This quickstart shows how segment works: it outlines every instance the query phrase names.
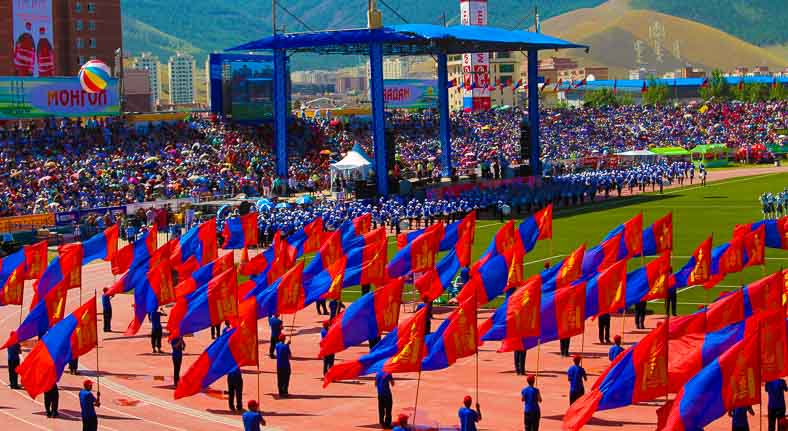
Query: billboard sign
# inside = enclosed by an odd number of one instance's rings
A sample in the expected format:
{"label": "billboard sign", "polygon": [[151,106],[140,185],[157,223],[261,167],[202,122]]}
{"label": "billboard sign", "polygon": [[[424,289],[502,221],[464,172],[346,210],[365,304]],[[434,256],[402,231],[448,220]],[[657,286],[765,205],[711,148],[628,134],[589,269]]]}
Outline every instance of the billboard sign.
{"label": "billboard sign", "polygon": [[384,98],[386,107],[396,109],[428,109],[437,108],[438,104],[438,85],[436,80],[404,79],[388,79],[384,81]]}
{"label": "billboard sign", "polygon": [[13,50],[12,57],[13,67],[16,76],[36,76],[47,77],[54,76],[56,72],[53,33],[52,0],[12,0],[13,42]]}
{"label": "billboard sign", "polygon": [[120,114],[117,79],[110,79],[106,90],[101,93],[89,93],[83,90],[78,77],[35,78],[31,77],[0,77],[0,120],[17,119],[27,119],[51,117],[79,117],[102,116],[116,116]]}
{"label": "billboard sign", "polygon": [[[489,58],[489,53],[466,53],[462,55],[463,79],[463,108],[467,111],[477,111],[490,109],[491,103],[489,87],[490,83]],[[472,26],[486,26],[488,18],[487,11],[487,0],[460,0],[461,14],[461,25]]]}

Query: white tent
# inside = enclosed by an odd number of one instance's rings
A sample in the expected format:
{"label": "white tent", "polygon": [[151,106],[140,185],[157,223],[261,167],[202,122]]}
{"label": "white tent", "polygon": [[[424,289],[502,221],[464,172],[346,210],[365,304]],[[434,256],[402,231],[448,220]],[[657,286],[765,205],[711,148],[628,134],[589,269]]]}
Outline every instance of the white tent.
{"label": "white tent", "polygon": [[360,146],[356,145],[351,151],[349,151],[343,159],[331,165],[331,179],[333,184],[334,178],[339,175],[347,178],[353,176],[357,171],[363,179],[368,179],[369,171],[373,169],[372,163],[366,155],[366,154]]}
{"label": "white tent", "polygon": [[647,150],[633,150],[629,151],[617,153],[616,154],[617,156],[630,157],[653,157],[657,155],[657,154]]}

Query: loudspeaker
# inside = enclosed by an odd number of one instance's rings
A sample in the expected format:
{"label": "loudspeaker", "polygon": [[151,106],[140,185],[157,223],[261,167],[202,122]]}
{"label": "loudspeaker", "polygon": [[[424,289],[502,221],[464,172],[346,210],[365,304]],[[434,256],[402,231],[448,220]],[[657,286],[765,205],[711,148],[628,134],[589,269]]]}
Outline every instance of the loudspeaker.
{"label": "loudspeaker", "polygon": [[396,135],[392,129],[386,128],[384,136],[385,145],[386,169],[387,170],[386,175],[394,169],[396,148]]}
{"label": "loudspeaker", "polygon": [[525,163],[526,161],[530,160],[530,128],[525,118],[520,124],[520,151],[521,163]]}

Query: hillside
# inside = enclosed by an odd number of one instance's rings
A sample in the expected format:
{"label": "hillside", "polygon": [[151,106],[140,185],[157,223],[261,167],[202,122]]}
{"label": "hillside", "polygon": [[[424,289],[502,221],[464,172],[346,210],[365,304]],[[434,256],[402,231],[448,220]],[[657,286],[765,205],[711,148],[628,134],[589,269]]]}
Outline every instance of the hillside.
{"label": "hillside", "polygon": [[[690,26],[688,21],[657,14],[647,9],[665,10],[674,15],[688,17],[736,34],[750,42],[776,45],[788,43],[787,9],[783,7],[777,8],[777,0],[718,0],[712,8],[706,0],[633,0],[635,11],[625,5],[627,17],[615,17],[605,14],[610,5],[601,0],[489,0],[490,25],[508,28],[525,28],[533,24],[533,6],[538,3],[542,19],[560,16],[562,21],[567,17],[589,16],[589,11],[601,10],[600,19],[609,32],[605,33],[593,24],[576,18],[571,21],[578,26],[572,34],[582,36],[582,40],[600,42],[601,46],[618,45],[627,52],[632,52],[633,38],[626,42],[613,39],[631,28],[635,37],[642,39],[641,30],[648,30],[642,23],[650,21],[653,16],[664,16],[666,30],[675,26],[702,28],[704,35],[726,37],[724,33],[705,30],[711,28]],[[188,52],[196,56],[201,65],[207,53],[224,49],[271,33],[271,0],[170,0],[166,2],[155,0],[122,0],[125,46],[128,53],[151,51],[165,60],[176,51]],[[365,26],[367,0],[279,0],[283,5],[313,29],[330,29]],[[442,23],[444,13],[449,24],[457,24],[459,9],[458,2],[442,0],[385,0],[409,22]],[[294,68],[331,67],[357,63],[357,58],[337,56],[323,57],[300,55],[294,59]],[[279,24],[289,31],[306,31],[305,27],[280,8],[278,12]],[[385,23],[394,24],[403,22],[399,17],[381,5]],[[715,39],[704,36],[705,50],[720,52]],[[690,33],[676,31],[682,43],[691,44]],[[619,56],[610,64],[614,67],[624,63],[626,58]],[[751,53],[746,59],[757,58],[760,54]],[[778,61],[766,55],[765,61]],[[715,7],[718,2],[725,7]],[[703,59],[713,63],[713,58]],[[685,56],[694,61],[689,53]],[[543,31],[551,32],[546,26]],[[745,29],[741,23],[748,23]]]}
{"label": "hillside", "polygon": [[[631,8],[626,0],[612,0],[595,8],[581,9],[544,21],[543,32],[570,40],[589,44],[592,48],[590,54],[581,57],[583,63],[608,65],[615,76],[621,78],[636,62],[635,41],[642,41],[642,61],[659,72],[667,72],[688,64],[710,70],[717,67],[727,70],[740,66],[768,65],[772,70],[781,69],[788,64],[786,57],[778,54],[776,50],[771,51],[743,41],[704,24],[652,11]],[[656,46],[660,46],[661,58],[657,55]]]}

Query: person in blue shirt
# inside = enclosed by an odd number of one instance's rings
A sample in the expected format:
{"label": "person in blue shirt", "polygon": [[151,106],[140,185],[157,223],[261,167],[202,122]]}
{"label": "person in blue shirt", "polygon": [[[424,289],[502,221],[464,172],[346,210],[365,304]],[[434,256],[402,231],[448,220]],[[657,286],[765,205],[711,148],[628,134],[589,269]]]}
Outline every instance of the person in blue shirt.
{"label": "person in blue shirt", "polygon": [[479,402],[476,403],[476,410],[471,409],[472,401],[472,397],[468,395],[463,398],[463,404],[464,406],[459,409],[458,414],[460,421],[460,431],[477,431],[476,423],[482,420],[482,416]]}
{"label": "person in blue shirt", "polygon": [[[22,389],[18,383],[18,376],[16,369],[20,363],[21,346],[20,343],[16,343],[8,347],[7,352],[9,380],[9,387],[12,389]],[[10,338],[16,338],[16,331],[10,331]]]}
{"label": "person in blue shirt", "polygon": [[610,362],[614,361],[617,356],[626,350],[621,346],[622,340],[620,335],[616,335],[614,338],[614,344],[609,350],[609,354],[608,354]]}
{"label": "person in blue shirt", "polygon": [[375,382],[378,398],[378,403],[379,423],[384,428],[391,428],[392,415],[393,399],[391,390],[391,386],[394,386],[394,380],[392,375],[384,371],[378,371],[375,378]]}
{"label": "person in blue shirt", "polygon": [[255,400],[250,400],[247,405],[248,411],[244,412],[242,416],[242,420],[244,427],[244,431],[259,431],[261,427],[266,425],[266,422],[262,415],[258,410],[258,402]]}
{"label": "person in blue shirt", "polygon": [[785,416],[786,411],[786,407],[784,395],[788,390],[785,379],[776,379],[765,383],[765,389],[768,395],[768,431],[775,431],[778,421]]}
{"label": "person in blue shirt", "polygon": [[104,287],[103,290],[103,294],[101,300],[102,304],[103,322],[103,332],[111,332],[111,326],[112,312],[111,299],[113,295],[108,295],[109,288]]}
{"label": "person in blue shirt", "polygon": [[276,358],[275,353],[275,348],[282,330],[283,323],[278,314],[269,317],[269,326],[271,331],[271,335],[269,347],[269,357],[273,359]]}
{"label": "person in blue shirt", "polygon": [[397,421],[397,425],[391,430],[393,431],[408,431],[408,421],[409,417],[405,414],[400,414],[398,417]]}
{"label": "person in blue shirt", "polygon": [[[335,359],[335,354],[332,354],[324,356],[323,361],[323,376],[325,376],[331,367],[333,367]],[[331,321],[327,320],[322,323],[323,326],[320,333],[321,339],[322,340],[327,336],[329,327],[330,327]]]}
{"label": "person in blue shirt", "polygon": [[291,356],[290,345],[290,341],[285,342],[286,338],[284,334],[280,334],[278,338],[278,342],[275,347],[276,359],[278,392],[280,397],[286,397],[289,395],[288,391],[291,372],[290,360]]}
{"label": "person in blue shirt", "polygon": [[162,353],[161,348],[161,343],[162,335],[163,331],[161,321],[161,316],[166,315],[160,310],[155,310],[157,311],[150,312],[148,316],[152,326],[151,331],[151,344],[153,353]]}
{"label": "person in blue shirt", "polygon": [[228,394],[228,401],[230,410],[234,412],[237,411],[242,411],[243,377],[240,367],[235,370],[227,374]]}
{"label": "person in blue shirt", "polygon": [[534,386],[535,382],[535,376],[530,374],[527,378],[528,386],[521,391],[521,399],[524,404],[524,421],[525,431],[538,431],[540,419],[540,407],[539,405],[542,401],[540,391]]}
{"label": "person in blue shirt", "polygon": [[732,419],[732,431],[749,431],[749,425],[747,415],[748,413],[754,416],[755,414],[751,406],[745,407],[740,407],[728,412],[728,414]]}
{"label": "person in blue shirt", "polygon": [[98,427],[97,415],[96,414],[95,407],[100,407],[100,394],[98,391],[95,397],[92,392],[93,381],[89,380],[85,380],[83,383],[83,388],[79,393],[79,398],[81,413],[81,417],[83,425],[83,431],[97,431]]}
{"label": "person in blue shirt", "polygon": [[180,378],[180,371],[182,362],[183,352],[186,346],[183,337],[179,336],[172,339],[171,344],[172,349],[171,354],[173,365],[173,376],[174,386],[178,387],[177,386]]}
{"label": "person in blue shirt", "polygon": [[569,368],[567,372],[567,375],[570,386],[570,392],[569,396],[570,400],[570,405],[584,394],[584,388],[583,381],[587,379],[586,370],[581,366],[582,356],[576,355],[573,359],[574,365]]}

